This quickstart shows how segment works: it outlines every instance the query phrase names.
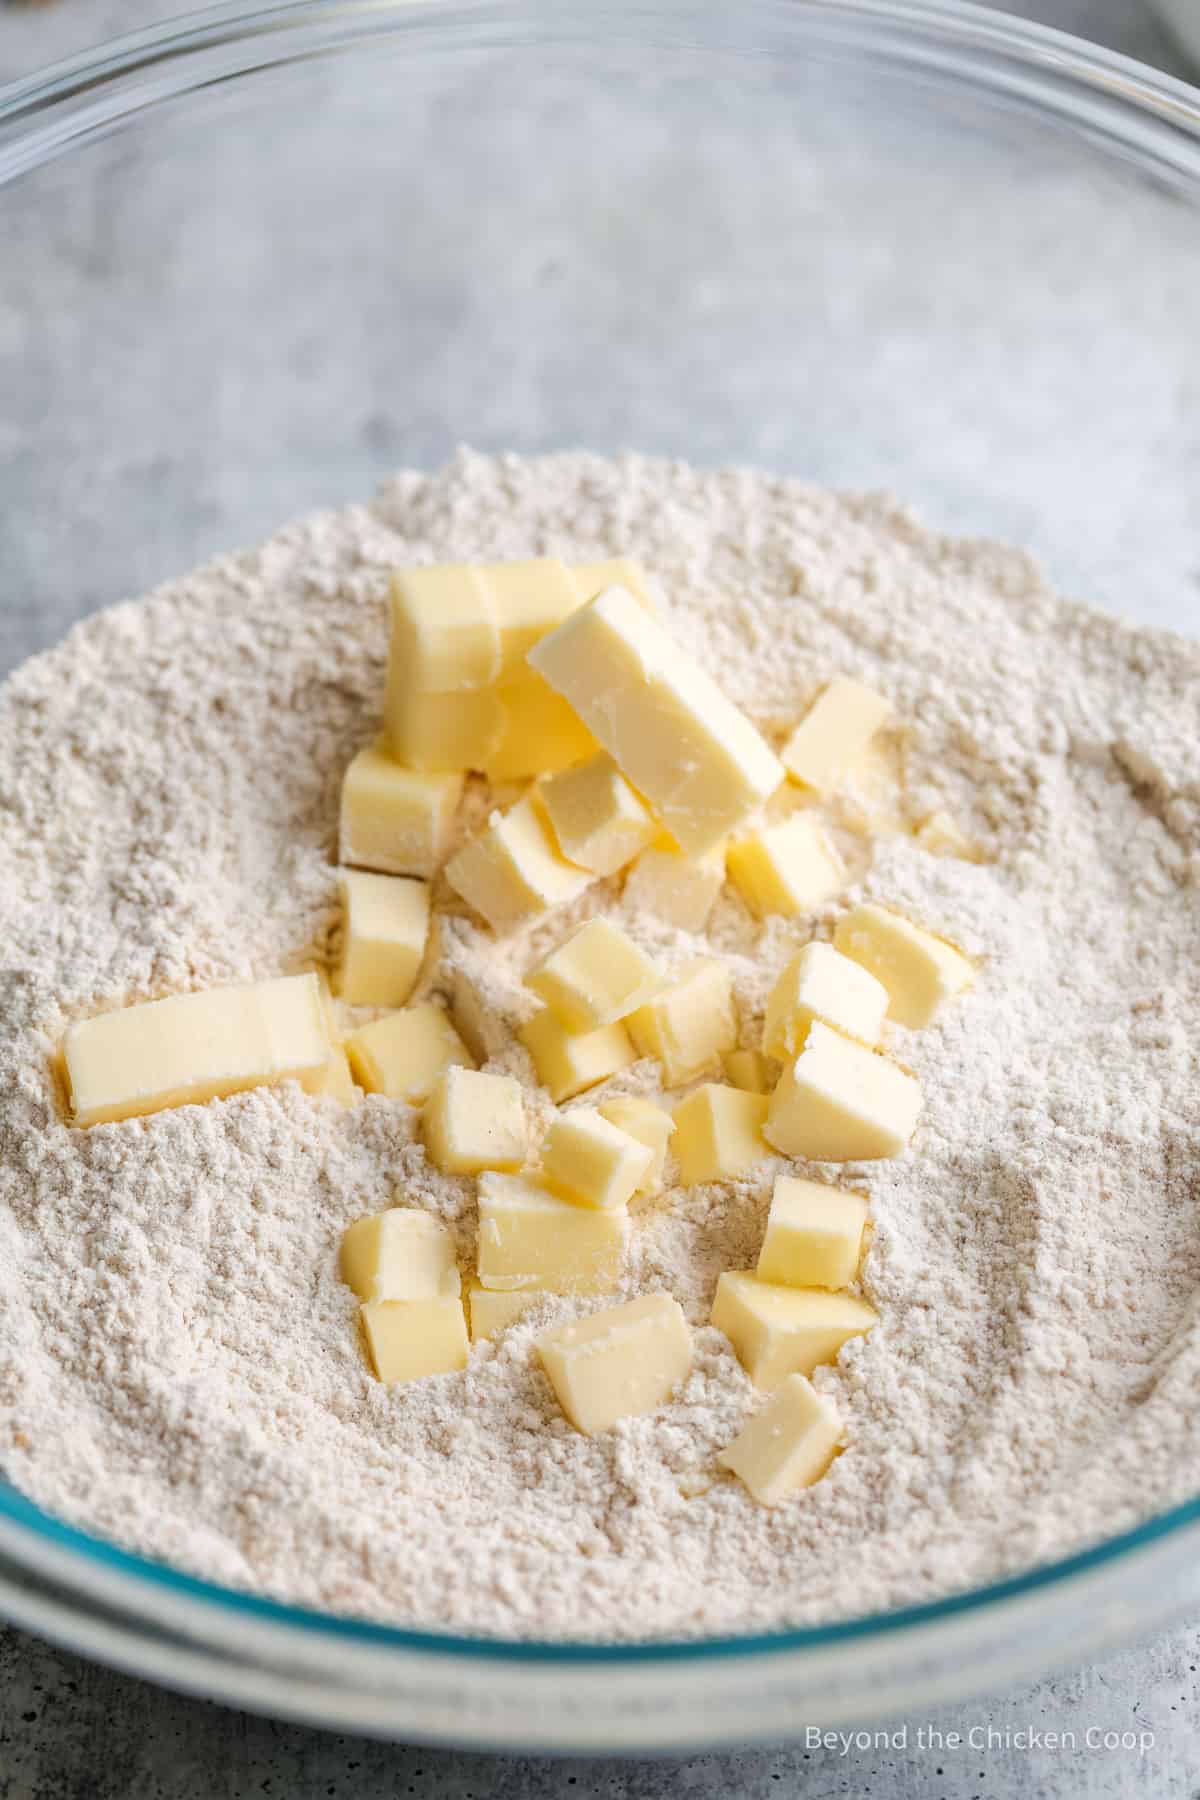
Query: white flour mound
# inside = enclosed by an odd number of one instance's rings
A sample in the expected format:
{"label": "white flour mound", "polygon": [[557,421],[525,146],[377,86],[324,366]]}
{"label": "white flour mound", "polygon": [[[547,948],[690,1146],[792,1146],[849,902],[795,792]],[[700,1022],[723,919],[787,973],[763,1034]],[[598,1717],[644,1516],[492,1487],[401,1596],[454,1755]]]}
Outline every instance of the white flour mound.
{"label": "white flour mound", "polygon": [[[0,690],[0,1462],[18,1488],[68,1520],[209,1577],[340,1612],[501,1633],[617,1638],[760,1628],[894,1606],[988,1579],[1122,1528],[1194,1491],[1200,1468],[1200,1070],[1200,645],[1128,628],[1057,599],[1021,553],[929,534],[887,499],[835,496],[780,479],[625,457],[484,458],[464,452],[436,476],[399,475],[373,504],[295,524],[269,543],[92,619]],[[430,1170],[407,1107],[372,1098],[352,1112],[281,1089],[83,1132],[65,1125],[50,1058],[65,1022],[107,1006],[285,971],[335,927],[336,810],[342,768],[379,724],[388,566],[430,558],[505,559],[550,552],[583,561],[630,552],[663,580],[674,630],[765,729],[780,731],[835,671],[879,685],[903,719],[908,812],[944,805],[986,851],[983,864],[933,858],[906,836],[882,837],[817,930],[864,889],[942,929],[983,961],[979,982],[931,1031],[894,1034],[894,1049],[923,1079],[927,1110],[908,1155],[845,1173],[870,1196],[876,1228],[863,1282],[883,1321],[817,1378],[844,1410],[850,1445],[818,1487],[769,1512],[713,1464],[756,1397],[721,1336],[703,1323],[718,1270],[753,1264],[775,1164],[738,1183],[676,1192],[638,1210],[627,1287],[675,1292],[697,1326],[694,1373],[675,1403],[590,1441],[567,1426],[530,1354],[533,1335],[572,1303],[548,1299],[459,1374],[389,1391],[369,1375],[335,1253],[343,1226],[401,1191],[456,1226],[467,1270],[475,1227],[472,1185]],[[613,883],[502,946],[461,918],[447,922],[435,988],[464,971],[511,1012],[528,962],[618,890]],[[727,893],[707,938],[734,961],[749,1042],[773,975],[813,922],[755,924]],[[704,946],[641,916],[628,927],[668,962]],[[657,1068],[641,1063],[613,1086],[652,1088]],[[523,1050],[504,1046],[496,1063],[531,1078]]]}

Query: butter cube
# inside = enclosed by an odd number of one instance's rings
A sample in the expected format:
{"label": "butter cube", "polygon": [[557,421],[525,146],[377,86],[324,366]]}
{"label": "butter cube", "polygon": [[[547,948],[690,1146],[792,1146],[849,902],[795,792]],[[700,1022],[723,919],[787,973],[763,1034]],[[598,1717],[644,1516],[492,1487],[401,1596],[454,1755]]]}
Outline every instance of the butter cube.
{"label": "butter cube", "polygon": [[425,1003],[382,1017],[352,1033],[345,1045],[355,1077],[368,1092],[416,1105],[426,1101],[439,1075],[453,1064],[471,1065],[471,1056],[444,1011],[434,1003]]}
{"label": "butter cube", "polygon": [[359,1309],[375,1373],[381,1381],[391,1384],[462,1370],[468,1365],[469,1351],[464,1310],[460,1297],[442,1296],[417,1300],[367,1302]]}
{"label": "butter cube", "polygon": [[633,1043],[623,1025],[619,1022],[584,1032],[571,1032],[549,1008],[545,1008],[518,1029],[517,1035],[532,1057],[539,1082],[548,1089],[552,1100],[557,1104],[571,1098],[628,1067],[637,1058]]}
{"label": "butter cube", "polygon": [[655,1057],[662,1063],[668,1085],[681,1085],[718,1061],[724,1052],[737,1046],[738,1026],[729,966],[715,959],[700,959],[685,966],[665,988],[627,1018],[626,1025],[639,1055]]}
{"label": "butter cube", "polygon": [[500,671],[500,637],[494,605],[481,571],[466,565],[447,564],[396,570],[391,585],[391,626],[389,674],[412,691],[441,694],[486,687]]}
{"label": "butter cube", "polygon": [[842,1429],[838,1412],[832,1401],[817,1392],[802,1374],[791,1374],[782,1381],[763,1410],[749,1420],[739,1435],[718,1457],[718,1461],[738,1476],[761,1505],[778,1505],[797,1490],[810,1486],[825,1473],[836,1451]]}
{"label": "butter cube", "polygon": [[832,1293],[822,1289],[802,1290],[763,1282],[750,1272],[726,1272],[719,1277],[710,1322],[726,1334],[751,1380],[760,1388],[771,1389],[793,1371],[808,1375],[820,1364],[834,1362],[843,1344],[852,1337],[867,1333],[877,1321],[877,1314],[866,1302],[846,1293]]}
{"label": "butter cube", "polygon": [[725,1074],[730,1085],[752,1094],[769,1094],[778,1078],[778,1072],[768,1057],[755,1050],[739,1049],[724,1054],[722,1061]]}
{"label": "butter cube", "polygon": [[511,1021],[498,1003],[497,996],[468,969],[458,966],[450,974],[449,1008],[453,1022],[476,1062],[484,1063],[502,1054],[510,1045],[512,1034]]}
{"label": "butter cube", "polygon": [[491,1290],[473,1284],[468,1291],[468,1305],[471,1340],[476,1341],[492,1338],[512,1324],[540,1298],[537,1290]]}
{"label": "butter cube", "polygon": [[446,876],[453,888],[500,933],[553,906],[575,899],[589,885],[592,876],[561,859],[535,793],[529,793],[506,813],[493,813],[486,829],[457,853],[446,866]]}
{"label": "butter cube", "polygon": [[961,830],[947,811],[938,810],[924,817],[914,832],[915,839],[921,848],[936,856],[959,858],[971,862],[978,862],[980,858],[979,848]]}
{"label": "butter cube", "polygon": [[733,1179],[774,1154],[762,1135],[769,1104],[767,1097],[720,1084],[703,1084],[676,1107],[674,1117],[676,1128],[674,1148],[679,1165],[680,1181],[685,1185]]}
{"label": "butter cube", "polygon": [[868,1210],[866,1199],[859,1194],[792,1176],[779,1176],[776,1181],[756,1273],[761,1281],[798,1288],[844,1288],[854,1281],[858,1271]]}
{"label": "butter cube", "polygon": [[552,1194],[544,1185],[529,1177],[488,1172],[479,1177],[478,1277],[482,1287],[501,1291],[532,1290],[571,1294],[601,1294],[614,1291],[620,1281],[627,1229],[624,1210],[581,1207]]}
{"label": "butter cube", "polygon": [[605,1208],[623,1208],[648,1175],[655,1157],[652,1149],[592,1108],[580,1108],[554,1119],[542,1146],[542,1176],[551,1190],[577,1205]]}
{"label": "butter cube", "polygon": [[415,984],[426,949],[430,923],[430,897],[427,883],[415,879],[343,869],[339,882],[343,913],[343,939],[339,976],[340,995],[349,1005],[403,1007]]}
{"label": "butter cube", "polygon": [[81,1127],[142,1116],[164,1109],[225,1097],[250,1088],[295,1079],[310,1092],[318,1092],[327,1074],[331,1051],[317,975],[310,972],[241,987],[179,995],[102,1014],[69,1026],[62,1045],[75,1123]]}
{"label": "butter cube", "polygon": [[646,1414],[659,1408],[686,1378],[691,1368],[691,1338],[679,1303],[666,1294],[654,1293],[555,1328],[537,1339],[537,1353],[566,1416],[577,1429],[589,1436],[608,1429],[622,1418]]}
{"label": "butter cube", "polygon": [[782,760],[790,777],[822,794],[835,791],[842,777],[863,755],[875,734],[891,713],[890,701],[869,688],[848,678],[837,677],[827,685],[793,733],[783,751]]}
{"label": "butter cube", "polygon": [[600,917],[587,922],[525,977],[527,985],[544,1000],[571,1031],[584,1031],[613,1022],[636,1010],[663,985],[663,978],[653,963],[621,930]]}
{"label": "butter cube", "polygon": [[805,946],[784,968],[767,1002],[762,1043],[765,1053],[785,1061],[795,1056],[803,1046],[814,1019],[872,1048],[879,1043],[888,1004],[887,990],[867,970],[825,942],[815,941]]}
{"label": "butter cube", "polygon": [[521,667],[529,650],[583,603],[574,576],[558,558],[546,557],[520,562],[486,565],[478,572],[488,592],[499,634],[501,676]]}
{"label": "butter cube", "polygon": [[600,1104],[598,1111],[613,1124],[646,1146],[652,1153],[650,1162],[636,1189],[636,1193],[651,1194],[660,1190],[663,1184],[667,1148],[675,1129],[674,1119],[653,1101],[638,1096],[615,1095]]}
{"label": "butter cube", "polygon": [[528,660],[571,705],[683,849],[698,855],[727,835],[777,788],[785,771],[753,725],[727,700],[715,683],[623,587],[611,587],[577,611],[531,650]]}
{"label": "butter cube", "polygon": [[765,1134],[769,1142],[786,1155],[826,1161],[872,1160],[900,1155],[912,1136],[922,1103],[921,1087],[915,1078],[887,1058],[817,1022],[813,1023],[798,1059],[785,1067],[771,1100]]}
{"label": "butter cube", "polygon": [[362,1092],[354,1082],[347,1054],[343,1045],[338,1044],[332,1047],[326,1069],[321,1079],[311,1090],[315,1095],[332,1099],[344,1107],[354,1106],[362,1099]]}
{"label": "butter cube", "polygon": [[773,914],[793,916],[817,909],[844,885],[846,872],[840,856],[820,822],[803,811],[727,846],[727,874],[754,914],[760,918]]}
{"label": "butter cube", "polygon": [[563,698],[533,670],[525,666],[511,672],[493,691],[500,711],[501,723],[498,737],[484,759],[482,767],[492,781],[516,780],[562,770],[595,752],[597,742]]}
{"label": "butter cube", "polygon": [[352,760],[343,779],[340,820],[340,862],[392,874],[429,877],[436,873],[448,851],[463,787],[462,774],[423,772],[401,766],[377,744],[362,749]]}
{"label": "butter cube", "polygon": [[638,855],[627,877],[623,895],[626,906],[636,912],[647,912],[678,929],[696,933],[703,931],[725,881],[725,846],[723,840],[702,856],[692,858],[661,840]]}
{"label": "butter cube", "polygon": [[392,756],[414,770],[435,772],[483,770],[499,745],[504,731],[505,713],[494,688],[445,694],[428,694],[415,691],[390,676],[385,698],[385,745]]}
{"label": "butter cube", "polygon": [[460,1280],[453,1237],[441,1220],[418,1208],[395,1207],[356,1221],[343,1235],[340,1254],[340,1278],[364,1301],[418,1300],[443,1295],[459,1295]]}
{"label": "butter cube", "polygon": [[834,941],[837,949],[872,973],[888,992],[888,1017],[909,1028],[920,1028],[931,1023],[943,1003],[974,980],[975,970],[970,961],[948,942],[919,927],[895,911],[871,903],[858,906],[836,926]]}
{"label": "butter cube", "polygon": [[659,836],[659,826],[607,752],[599,752],[547,778],[540,792],[561,853],[569,860],[599,876],[615,874]]}
{"label": "butter cube", "polygon": [[572,575],[581,600],[585,602],[593,600],[604,590],[614,586],[623,588],[633,595],[640,605],[653,616],[659,611],[659,598],[650,580],[639,564],[632,559],[620,557],[592,564],[574,565]]}
{"label": "butter cube", "polygon": [[424,1140],[431,1160],[443,1172],[455,1174],[478,1173],[484,1169],[515,1170],[523,1165],[527,1147],[527,1128],[521,1085],[513,1078],[453,1065],[437,1076],[425,1106],[422,1122]]}

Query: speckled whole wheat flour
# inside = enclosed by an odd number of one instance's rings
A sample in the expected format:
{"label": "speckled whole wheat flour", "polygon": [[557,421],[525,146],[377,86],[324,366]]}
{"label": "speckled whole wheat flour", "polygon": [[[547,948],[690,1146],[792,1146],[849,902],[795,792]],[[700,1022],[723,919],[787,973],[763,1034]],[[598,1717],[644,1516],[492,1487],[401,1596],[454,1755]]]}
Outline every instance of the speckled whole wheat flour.
{"label": "speckled whole wheat flour", "polygon": [[[58,1515],[221,1581],[344,1612],[507,1633],[611,1638],[752,1628],[885,1608],[986,1579],[1128,1525],[1200,1486],[1200,1150],[1196,1045],[1200,995],[1200,646],[1131,629],[1056,599],[1021,553],[929,534],[889,500],[828,494],[782,480],[625,457],[486,458],[464,453],[436,476],[399,475],[375,502],[291,526],[269,543],[90,620],[0,692],[0,1298],[0,1458],[13,1483]],[[368,1375],[335,1251],[345,1223],[403,1191],[456,1226],[467,1269],[476,1222],[471,1184],[430,1171],[406,1107],[372,1098],[350,1113],[287,1088],[83,1132],[66,1127],[49,1060],[66,1021],[108,1006],[292,968],[335,930],[335,826],[341,770],[379,723],[388,565],[442,557],[504,559],[546,551],[582,560],[633,552],[662,578],[672,627],[764,728],[779,732],[834,671],[867,679],[896,701],[908,817],[944,804],[984,849],[984,863],[935,859],[902,835],[878,838],[818,932],[861,890],[895,901],[982,958],[979,984],[933,1030],[892,1039],[926,1085],[927,1111],[906,1156],[846,1173],[871,1195],[875,1234],[863,1281],[883,1321],[817,1378],[844,1409],[850,1445],[818,1487],[767,1513],[713,1463],[755,1396],[721,1336],[703,1324],[717,1271],[754,1258],[775,1164],[738,1183],[667,1194],[638,1213],[627,1291],[663,1286],[679,1296],[697,1328],[695,1370],[677,1402],[589,1442],[564,1423],[529,1352],[535,1331],[572,1304],[549,1299],[458,1374],[388,1391]],[[469,981],[514,1017],[522,969],[591,909],[621,904],[612,882],[501,947],[462,917],[447,920],[433,988]],[[727,893],[709,935],[735,965],[748,1042],[774,974],[811,923],[755,925]],[[698,945],[640,916],[629,929],[672,963]],[[526,1056],[498,1034],[498,1065],[531,1079]],[[653,1088],[657,1066],[641,1063],[613,1086]]]}

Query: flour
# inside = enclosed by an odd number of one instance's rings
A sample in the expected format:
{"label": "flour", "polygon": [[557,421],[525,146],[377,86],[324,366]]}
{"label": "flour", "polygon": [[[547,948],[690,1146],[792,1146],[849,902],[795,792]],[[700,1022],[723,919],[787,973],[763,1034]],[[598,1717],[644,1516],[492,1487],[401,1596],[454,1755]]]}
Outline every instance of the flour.
{"label": "flour", "polygon": [[[1200,1463],[1200,1070],[1200,647],[1064,605],[1018,552],[929,534],[886,499],[836,496],[768,477],[627,458],[488,459],[464,453],[437,476],[398,475],[375,502],[293,525],[269,543],[90,620],[0,691],[0,1460],[13,1483],[53,1512],[122,1543],[223,1581],[341,1612],[491,1632],[610,1638],[753,1629],[914,1602],[1072,1548],[1190,1495]],[[672,627],[760,725],[781,734],[832,672],[851,674],[887,691],[904,726],[888,751],[904,778],[891,803],[911,820],[942,806],[981,848],[979,864],[928,855],[906,834],[864,840],[850,811],[835,822],[854,883],[814,924],[820,933],[862,892],[895,902],[981,959],[979,983],[929,1032],[893,1034],[928,1100],[913,1148],[899,1160],[845,1171],[871,1201],[874,1234],[863,1282],[883,1321],[817,1378],[845,1413],[849,1446],[817,1488],[768,1513],[713,1462],[756,1396],[706,1311],[719,1269],[753,1265],[776,1164],[736,1183],[670,1192],[638,1207],[626,1289],[674,1292],[695,1324],[695,1370],[675,1404],[590,1441],[565,1424],[529,1351],[535,1334],[574,1305],[548,1297],[459,1374],[388,1391],[369,1376],[335,1254],[345,1224],[400,1192],[448,1222],[469,1270],[476,1222],[472,1184],[430,1170],[407,1107],[373,1098],[348,1113],[285,1088],[81,1133],[66,1127],[50,1054],[69,1019],[172,991],[268,976],[329,952],[336,925],[335,832],[341,770],[379,725],[388,566],[431,557],[502,559],[550,552],[585,561],[630,552],[663,579]],[[776,919],[759,928],[727,890],[702,941],[629,911],[611,881],[501,946],[451,906],[425,987],[520,1018],[523,970],[593,910],[612,909],[643,946],[670,964],[713,946],[732,963],[748,1043],[775,974],[810,928]],[[498,1067],[532,1080],[526,1053],[479,1013]],[[653,1090],[658,1066],[641,1062],[610,1087]]]}

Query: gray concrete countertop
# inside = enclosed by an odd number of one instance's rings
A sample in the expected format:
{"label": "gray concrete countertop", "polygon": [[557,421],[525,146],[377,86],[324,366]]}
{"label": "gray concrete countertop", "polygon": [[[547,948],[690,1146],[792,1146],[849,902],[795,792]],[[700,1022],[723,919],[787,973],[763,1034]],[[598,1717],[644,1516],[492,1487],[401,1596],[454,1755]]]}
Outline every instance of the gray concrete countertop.
{"label": "gray concrete countertop", "polygon": [[[531,1800],[544,1795],[650,1800],[671,1795],[697,1800],[762,1800],[777,1794],[882,1796],[889,1800],[1007,1800],[1008,1796],[1118,1800],[1140,1793],[1171,1800],[1197,1795],[1200,1776],[1200,1627],[1172,1632],[1098,1665],[926,1718],[892,1721],[870,1740],[834,1749],[796,1747],[656,1762],[567,1762],[450,1753],[378,1744],[263,1720],[179,1697],[97,1667],[17,1632],[0,1631],[0,1800],[240,1800],[253,1794],[299,1800],[439,1795],[449,1800]],[[0,2],[0,80],[8,79],[116,33],[172,15],[177,0],[62,0],[56,5]],[[1093,39],[1182,75],[1187,70],[1144,0],[1014,0],[1008,9]],[[1108,1747],[1105,1735],[1137,1737],[1134,1747]],[[42,287],[30,280],[22,291],[37,296]]]}

